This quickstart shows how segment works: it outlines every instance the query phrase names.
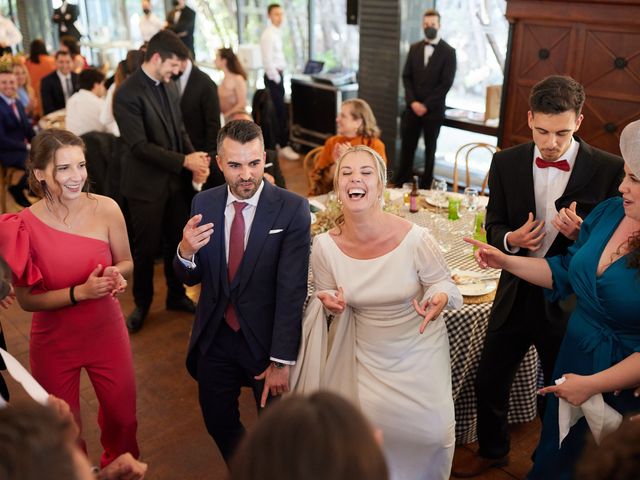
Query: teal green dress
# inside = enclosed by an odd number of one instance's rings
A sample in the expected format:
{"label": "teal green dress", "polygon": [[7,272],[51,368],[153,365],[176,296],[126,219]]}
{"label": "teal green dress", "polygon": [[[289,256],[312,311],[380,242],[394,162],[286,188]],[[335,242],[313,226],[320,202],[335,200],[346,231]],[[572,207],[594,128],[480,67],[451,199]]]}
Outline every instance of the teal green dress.
{"label": "teal green dress", "polygon": [[[640,349],[640,270],[627,267],[627,257],[622,257],[608,267],[599,278],[596,274],[601,253],[625,214],[620,197],[607,200],[598,205],[582,224],[579,238],[566,254],[547,259],[553,275],[553,290],[546,290],[547,297],[553,300],[575,293],[577,298],[577,306],[569,321],[566,334],[561,346],[554,370],[555,379],[566,373],[588,375],[607,369]],[[574,468],[581,455],[585,442],[591,434],[584,417],[574,425],[559,449],[558,400],[554,395],[549,395],[540,441],[536,450],[534,466],[527,478],[534,479],[574,479]],[[604,394],[604,401],[623,414],[640,410],[640,400],[634,397],[632,390],[625,390],[618,396],[608,393]]]}

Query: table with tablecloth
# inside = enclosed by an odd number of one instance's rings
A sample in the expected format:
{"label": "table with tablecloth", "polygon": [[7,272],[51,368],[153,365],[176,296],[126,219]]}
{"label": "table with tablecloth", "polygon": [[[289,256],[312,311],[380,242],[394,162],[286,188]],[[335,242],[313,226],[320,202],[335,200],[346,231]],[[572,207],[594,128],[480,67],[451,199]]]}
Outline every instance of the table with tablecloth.
{"label": "table with tablecloth", "polygon": [[[474,382],[487,329],[492,302],[472,303],[465,302],[464,306],[459,310],[443,312],[449,336],[452,374],[452,389],[455,406],[456,428],[456,444],[467,444],[476,440],[476,401],[474,389]],[[508,421],[512,423],[526,422],[534,419],[536,415],[536,394],[538,371],[538,357],[533,345],[525,357],[518,371],[511,390]],[[450,270],[481,271],[474,260],[470,246],[463,242],[462,235],[456,235],[443,253]],[[473,223],[468,214],[459,220],[446,220],[445,212],[438,213],[428,209],[422,209],[416,213],[409,213],[405,206],[401,212],[406,219],[431,230],[437,240],[442,237],[439,230],[443,228],[444,222],[468,222],[469,230]],[[315,197],[317,203],[325,203],[326,197]],[[473,297],[465,300],[473,301]]]}

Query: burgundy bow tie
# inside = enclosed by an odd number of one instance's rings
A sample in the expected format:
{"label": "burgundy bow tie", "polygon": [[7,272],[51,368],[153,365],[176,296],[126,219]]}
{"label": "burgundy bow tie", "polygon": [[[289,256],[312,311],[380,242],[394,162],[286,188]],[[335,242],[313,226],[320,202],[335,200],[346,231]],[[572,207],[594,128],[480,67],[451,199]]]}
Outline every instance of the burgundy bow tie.
{"label": "burgundy bow tie", "polygon": [[535,162],[537,167],[542,169],[550,167],[554,167],[566,172],[570,171],[570,166],[567,160],[551,161],[547,161],[539,157],[536,157]]}

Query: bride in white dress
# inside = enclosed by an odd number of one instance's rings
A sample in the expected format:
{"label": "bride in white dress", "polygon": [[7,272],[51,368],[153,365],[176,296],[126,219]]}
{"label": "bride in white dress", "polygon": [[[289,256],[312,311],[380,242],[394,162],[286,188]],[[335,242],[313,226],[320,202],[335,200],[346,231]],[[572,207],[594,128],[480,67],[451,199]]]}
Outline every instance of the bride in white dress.
{"label": "bride in white dress", "polygon": [[[305,393],[321,389],[329,389],[352,399],[383,433],[383,446],[393,480],[448,479],[455,445],[455,425],[447,329],[440,315],[444,308],[455,309],[462,305],[462,297],[451,279],[449,270],[434,240],[427,230],[382,210],[381,200],[386,182],[386,167],[381,157],[368,147],[358,146],[348,150],[338,161],[334,188],[343,207],[344,218],[335,229],[314,238],[311,259],[316,293],[305,313],[300,353],[292,374],[291,386],[295,391]],[[333,318],[327,330],[327,314]]]}

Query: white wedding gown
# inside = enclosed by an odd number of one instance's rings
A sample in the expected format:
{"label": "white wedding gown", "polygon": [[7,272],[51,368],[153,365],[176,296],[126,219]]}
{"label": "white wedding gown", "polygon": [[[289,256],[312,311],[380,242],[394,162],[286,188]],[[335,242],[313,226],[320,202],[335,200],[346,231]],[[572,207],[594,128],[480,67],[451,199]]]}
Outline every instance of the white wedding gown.
{"label": "white wedding gown", "polygon": [[316,291],[343,289],[347,307],[343,313],[335,317],[328,332],[325,312],[320,301],[314,296],[305,313],[300,353],[292,374],[292,386],[297,392],[308,393],[318,389],[329,389],[347,397],[360,405],[367,418],[383,432],[384,448],[392,479],[424,480],[448,479],[455,446],[455,421],[452,394],[448,335],[443,319],[439,318],[429,324],[423,334],[418,333],[421,319],[412,306],[412,299],[425,299],[440,291],[449,295],[448,308],[454,309],[462,306],[462,298],[450,277],[450,272],[433,239],[426,229],[413,225],[401,243],[392,251],[377,258],[364,260],[355,259],[343,253],[327,232],[314,238],[311,261]]}

